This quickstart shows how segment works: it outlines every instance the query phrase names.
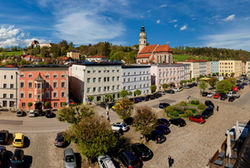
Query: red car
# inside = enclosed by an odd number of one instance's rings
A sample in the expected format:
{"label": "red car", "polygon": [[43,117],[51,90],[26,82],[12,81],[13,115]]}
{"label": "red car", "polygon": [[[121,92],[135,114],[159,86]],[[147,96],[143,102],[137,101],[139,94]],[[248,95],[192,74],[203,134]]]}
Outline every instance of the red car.
{"label": "red car", "polygon": [[217,92],[214,96],[215,100],[216,99],[220,98],[220,96]]}
{"label": "red car", "polygon": [[206,120],[202,117],[204,116],[198,115],[194,116],[189,117],[189,119],[192,123],[192,121],[197,122],[201,124],[205,123]]}
{"label": "red car", "polygon": [[236,91],[238,91],[238,87],[236,86],[234,87],[233,87],[232,91],[238,92]]}

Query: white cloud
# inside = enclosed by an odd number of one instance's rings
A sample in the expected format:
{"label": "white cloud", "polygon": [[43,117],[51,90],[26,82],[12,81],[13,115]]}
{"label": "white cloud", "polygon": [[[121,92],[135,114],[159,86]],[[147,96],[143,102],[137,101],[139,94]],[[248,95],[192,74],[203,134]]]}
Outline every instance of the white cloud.
{"label": "white cloud", "polygon": [[176,19],[172,20],[170,20],[169,23],[175,23],[179,21]]}
{"label": "white cloud", "polygon": [[164,4],[160,5],[160,8],[164,8],[168,6],[167,4]]}
{"label": "white cloud", "polygon": [[10,25],[12,26],[1,26],[0,31],[0,47],[5,47],[18,46],[25,47],[30,45],[33,40],[37,40],[41,42],[44,42],[44,40],[39,40],[36,38],[29,38],[27,34],[26,34],[21,30],[17,28],[16,29],[14,25]]}
{"label": "white cloud", "polygon": [[222,20],[225,21],[231,21],[235,19],[235,14],[231,14],[233,15],[230,15],[224,19]]}
{"label": "white cloud", "polygon": [[175,24],[174,27],[177,28],[178,26],[178,24]]}
{"label": "white cloud", "polygon": [[161,24],[159,23],[162,21],[158,20],[156,22],[157,24]]}
{"label": "white cloud", "polygon": [[204,41],[204,45],[212,47],[221,48],[241,49],[242,49],[250,51],[250,35],[248,30],[241,29],[241,30],[234,31],[230,31],[226,33],[216,34],[203,36],[203,37],[200,39]]}
{"label": "white cloud", "polygon": [[187,29],[187,25],[185,25],[181,27],[180,30],[183,31]]}

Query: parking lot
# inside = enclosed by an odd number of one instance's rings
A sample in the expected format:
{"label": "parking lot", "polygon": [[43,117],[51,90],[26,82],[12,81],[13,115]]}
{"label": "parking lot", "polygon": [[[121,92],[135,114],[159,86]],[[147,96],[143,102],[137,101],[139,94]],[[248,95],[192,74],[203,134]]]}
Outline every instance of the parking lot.
{"label": "parking lot", "polygon": [[[235,124],[236,120],[242,122],[246,122],[250,119],[250,114],[248,110],[250,107],[250,88],[248,85],[241,93],[241,97],[234,102],[230,103],[226,101],[216,100],[209,98],[205,98],[201,97],[198,87],[190,89],[185,89],[181,92],[174,94],[167,94],[160,98],[150,101],[136,104],[137,107],[146,105],[155,109],[159,117],[163,116],[162,110],[157,107],[160,102],[165,102],[173,104],[183,100],[187,100],[187,97],[195,98],[200,100],[211,99],[215,104],[220,106],[220,110],[208,119],[206,123],[202,125],[195,123],[187,122],[187,126],[179,128],[172,125],[170,126],[171,132],[167,137],[167,141],[160,145],[150,141],[147,145],[151,148],[154,153],[154,158],[144,163],[144,168],[153,168],[157,167],[162,168],[166,168],[168,164],[168,155],[171,155],[175,159],[173,167],[180,168],[202,168],[208,163],[208,159],[212,157],[215,152],[219,149],[221,144],[225,138],[225,130]],[[23,149],[25,154],[32,167],[37,168],[42,168],[46,167],[51,168],[59,168],[63,167],[63,148],[58,148],[54,146],[54,141],[57,133],[66,129],[69,125],[65,123],[59,122],[55,118],[49,119],[44,117],[30,118],[28,117],[18,118],[12,113],[1,112],[0,125],[1,129],[6,129],[13,133],[20,131],[24,133],[28,138],[30,142],[27,147]],[[134,134],[132,129],[126,134],[131,138],[133,138],[132,142],[138,142],[140,141],[138,133]],[[111,123],[120,120],[115,113],[111,112]],[[15,148],[11,145],[7,145],[7,149],[13,152]],[[101,111],[98,107],[98,114],[105,114],[105,108]],[[75,149],[75,147],[72,143],[70,146]]]}

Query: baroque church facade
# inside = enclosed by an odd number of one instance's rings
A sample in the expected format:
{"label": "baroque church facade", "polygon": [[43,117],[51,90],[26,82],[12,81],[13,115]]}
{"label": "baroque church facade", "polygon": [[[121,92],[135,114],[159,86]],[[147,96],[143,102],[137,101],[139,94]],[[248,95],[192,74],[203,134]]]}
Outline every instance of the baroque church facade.
{"label": "baroque church facade", "polygon": [[156,45],[148,45],[147,47],[147,38],[144,25],[143,27],[142,25],[141,30],[139,37],[139,51],[136,59],[136,63],[139,64],[152,64],[173,63],[173,58],[172,51],[168,44],[162,45],[154,44]]}

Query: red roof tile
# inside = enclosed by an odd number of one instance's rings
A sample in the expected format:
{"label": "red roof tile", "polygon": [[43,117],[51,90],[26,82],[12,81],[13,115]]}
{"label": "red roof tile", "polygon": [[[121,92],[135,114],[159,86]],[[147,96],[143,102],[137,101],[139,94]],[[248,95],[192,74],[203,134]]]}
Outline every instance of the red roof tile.
{"label": "red roof tile", "polygon": [[90,56],[86,58],[108,58],[106,56],[96,55],[94,56]]}
{"label": "red roof tile", "polygon": [[145,46],[139,53],[140,54],[148,53],[152,53],[158,45],[156,44],[154,45]]}
{"label": "red roof tile", "polygon": [[172,51],[168,44],[164,45],[160,45],[156,48],[154,52],[165,52],[168,51],[166,52]]}
{"label": "red roof tile", "polygon": [[141,54],[136,56],[138,57],[136,58],[148,58],[152,55],[150,54]]}

